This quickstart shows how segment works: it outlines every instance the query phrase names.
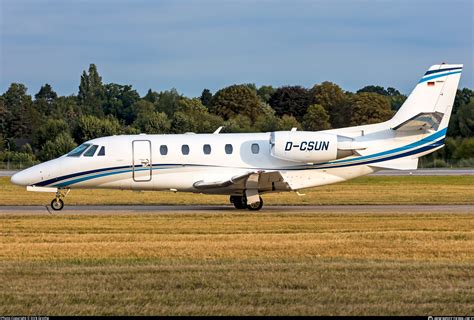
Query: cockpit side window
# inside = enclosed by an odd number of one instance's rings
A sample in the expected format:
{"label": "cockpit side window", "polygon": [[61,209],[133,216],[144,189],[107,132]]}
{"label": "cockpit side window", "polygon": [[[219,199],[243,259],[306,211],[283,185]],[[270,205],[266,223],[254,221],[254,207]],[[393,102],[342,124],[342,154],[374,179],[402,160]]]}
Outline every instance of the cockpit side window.
{"label": "cockpit side window", "polygon": [[94,145],[88,149],[84,154],[85,157],[90,157],[94,156],[95,153],[98,147],[98,145]]}
{"label": "cockpit side window", "polygon": [[98,156],[105,156],[105,148],[106,147],[102,146],[99,151],[98,154]]}
{"label": "cockpit side window", "polygon": [[72,157],[78,157],[92,144],[83,144],[77,147],[67,154],[67,156]]}

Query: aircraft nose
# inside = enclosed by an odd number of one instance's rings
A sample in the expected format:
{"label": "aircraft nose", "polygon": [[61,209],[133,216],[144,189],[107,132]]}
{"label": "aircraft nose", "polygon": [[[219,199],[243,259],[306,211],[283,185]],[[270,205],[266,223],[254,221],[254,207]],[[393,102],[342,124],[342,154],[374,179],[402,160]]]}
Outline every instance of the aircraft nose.
{"label": "aircraft nose", "polygon": [[11,182],[16,185],[25,186],[27,186],[30,179],[30,178],[27,172],[24,172],[27,170],[23,170],[15,174],[11,177]]}

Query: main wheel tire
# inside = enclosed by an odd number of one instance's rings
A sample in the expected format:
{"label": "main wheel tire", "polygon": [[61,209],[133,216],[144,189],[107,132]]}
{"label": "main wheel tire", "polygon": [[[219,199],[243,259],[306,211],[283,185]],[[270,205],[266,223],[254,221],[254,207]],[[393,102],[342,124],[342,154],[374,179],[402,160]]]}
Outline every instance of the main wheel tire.
{"label": "main wheel tire", "polygon": [[245,198],[242,196],[231,196],[230,198],[230,202],[233,204],[236,209],[246,209],[247,207],[247,203],[246,205]]}
{"label": "main wheel tire", "polygon": [[64,202],[60,199],[53,199],[51,202],[51,208],[56,211],[62,210],[64,206]]}
{"label": "main wheel tire", "polygon": [[256,211],[260,210],[263,206],[263,201],[261,197],[259,197],[259,202],[257,202],[252,204],[248,204],[247,207],[248,209],[252,211]]}

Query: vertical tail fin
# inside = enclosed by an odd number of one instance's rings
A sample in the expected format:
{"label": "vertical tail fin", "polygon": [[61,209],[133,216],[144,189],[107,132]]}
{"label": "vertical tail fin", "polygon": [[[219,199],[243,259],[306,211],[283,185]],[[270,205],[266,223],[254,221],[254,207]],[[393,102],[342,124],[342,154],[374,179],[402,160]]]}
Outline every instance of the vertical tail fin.
{"label": "vertical tail fin", "polygon": [[396,130],[410,131],[424,129],[434,129],[435,131],[446,130],[450,117],[463,66],[462,64],[443,64],[431,66],[418,83],[405,102],[391,120],[391,127]]}

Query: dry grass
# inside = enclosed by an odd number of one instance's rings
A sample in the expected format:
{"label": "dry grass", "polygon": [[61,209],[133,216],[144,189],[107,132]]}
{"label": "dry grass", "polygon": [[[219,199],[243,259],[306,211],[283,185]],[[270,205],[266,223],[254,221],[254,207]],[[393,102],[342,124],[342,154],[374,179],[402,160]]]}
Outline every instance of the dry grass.
{"label": "dry grass", "polygon": [[[474,204],[474,176],[409,176],[391,177],[374,176],[360,178],[343,183],[325,186],[304,191],[306,196],[300,197],[291,192],[264,195],[265,205],[274,205],[283,204],[287,205],[326,204],[461,204]],[[120,191],[114,190],[72,190],[66,201],[66,205],[84,204],[225,204],[229,202],[227,196],[201,195],[197,196],[189,193]],[[0,205],[30,205],[49,204],[53,197],[51,193],[42,193],[26,192],[25,188],[12,185],[7,177],[0,177]]]}
{"label": "dry grass", "polygon": [[132,315],[169,314],[182,315],[283,314],[294,315],[307,314],[358,315],[388,314],[392,315],[467,314],[474,310],[474,220],[473,214],[447,213],[438,214],[398,213],[348,214],[336,213],[224,213],[220,212],[173,214],[151,213],[136,214],[38,215],[9,214],[0,217],[0,314],[110,314]]}

